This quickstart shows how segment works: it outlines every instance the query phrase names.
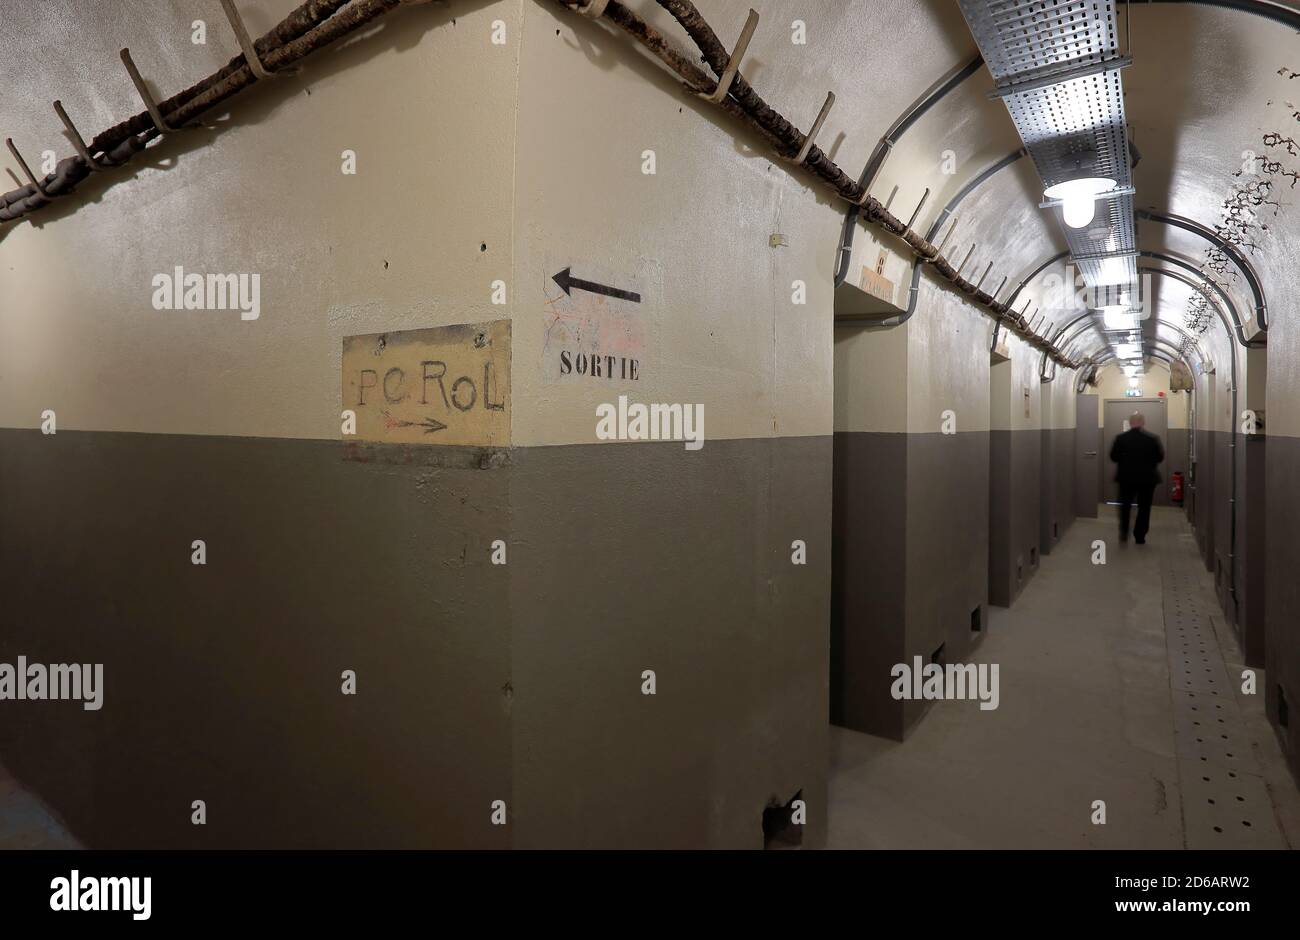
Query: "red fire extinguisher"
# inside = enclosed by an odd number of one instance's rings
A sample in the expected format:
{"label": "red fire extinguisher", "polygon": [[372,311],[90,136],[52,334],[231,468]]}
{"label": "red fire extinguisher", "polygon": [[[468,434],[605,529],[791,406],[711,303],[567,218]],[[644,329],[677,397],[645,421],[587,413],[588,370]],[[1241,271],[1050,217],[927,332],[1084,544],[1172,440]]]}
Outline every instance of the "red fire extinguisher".
{"label": "red fire extinguisher", "polygon": [[1175,503],[1181,504],[1183,500],[1183,474],[1180,472],[1174,472],[1171,477],[1171,500]]}

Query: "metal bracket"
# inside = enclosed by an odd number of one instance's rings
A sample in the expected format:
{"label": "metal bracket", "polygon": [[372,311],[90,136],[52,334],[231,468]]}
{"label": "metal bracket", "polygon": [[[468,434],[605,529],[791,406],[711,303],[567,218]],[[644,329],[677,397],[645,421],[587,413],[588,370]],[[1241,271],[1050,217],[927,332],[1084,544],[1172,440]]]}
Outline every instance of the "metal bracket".
{"label": "metal bracket", "polygon": [[1022,82],[1001,84],[988,93],[988,98],[994,100],[1024,92],[1038,90],[1073,80],[1120,70],[1132,65],[1133,61],[1130,56],[1122,56],[1095,63],[1060,70]]}
{"label": "metal bracket", "polygon": [[179,129],[169,125],[162,116],[158,106],[131,57],[128,48],[123,48],[120,53],[121,58],[135,87],[153,122],[160,133],[173,133]]}
{"label": "metal bracket", "polygon": [[[1090,197],[1097,201],[1106,200],[1123,196],[1136,194],[1136,189],[1131,186],[1126,187],[1117,187]],[[1049,199],[1039,204],[1039,209],[1046,209],[1062,207],[1065,201],[1060,199]]]}
{"label": "metal bracket", "polygon": [[84,140],[66,112],[59,100],[55,100],[52,106],[61,120],[72,143],[78,154],[93,172],[99,172],[104,169],[93,158],[89,152]]}
{"label": "metal bracket", "polygon": [[714,92],[710,94],[699,93],[699,96],[715,104],[721,104],[729,92],[759,21],[759,14],[751,8],[734,50]]}
{"label": "metal bracket", "polygon": [[972,243],[972,245],[960,266],[957,268],[956,277],[960,278],[965,267],[971,258],[976,247],[977,243]]}
{"label": "metal bracket", "polygon": [[238,42],[247,65],[258,81],[270,80],[275,74],[265,68],[256,50],[253,42],[234,4],[234,0],[220,0],[221,4]]}
{"label": "metal bracket", "polygon": [[28,165],[15,146],[11,138],[6,138],[6,145],[11,154],[35,189],[38,194],[47,199],[53,199],[52,195],[48,193],[34,175]]}
{"label": "metal bracket", "polygon": [[1108,252],[1081,254],[1073,255],[1073,260],[1077,262],[1086,261],[1095,261],[1130,258],[1135,258],[1141,255],[1139,251],[1134,250],[1132,251]]}
{"label": "metal bracket", "polygon": [[828,92],[826,99],[812,127],[806,136],[801,149],[794,159],[782,158],[796,165],[802,165],[806,159],[813,145],[815,138],[821,129],[836,99],[834,92]]}
{"label": "metal bracket", "polygon": [[907,224],[907,229],[912,229],[922,209],[927,201],[931,191],[927,186],[917,206]]}
{"label": "metal bracket", "polygon": [[577,12],[585,16],[595,19],[601,17],[604,13],[608,5],[609,0],[588,0],[585,4],[576,8]]}

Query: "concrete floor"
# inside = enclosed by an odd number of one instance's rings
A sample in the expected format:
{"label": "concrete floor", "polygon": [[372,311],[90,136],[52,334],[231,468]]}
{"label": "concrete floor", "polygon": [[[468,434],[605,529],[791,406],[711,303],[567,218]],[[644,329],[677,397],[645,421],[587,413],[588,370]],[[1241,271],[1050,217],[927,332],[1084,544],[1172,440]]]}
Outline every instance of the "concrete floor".
{"label": "concrete floor", "polygon": [[[1010,609],[993,608],[988,633],[971,661],[1000,664],[1000,708],[981,712],[973,701],[938,701],[903,744],[833,727],[828,846],[835,848],[1231,848],[1300,846],[1300,795],[1262,710],[1263,672],[1259,670],[1259,696],[1241,696],[1241,654],[1215,603],[1210,576],[1196,555],[1193,533],[1179,509],[1156,509],[1147,546],[1117,545],[1113,507],[1101,506],[1099,518],[1077,520]],[[1094,539],[1107,542],[1107,565],[1092,565]],[[1091,822],[1095,800],[1105,801],[1106,824]]]}

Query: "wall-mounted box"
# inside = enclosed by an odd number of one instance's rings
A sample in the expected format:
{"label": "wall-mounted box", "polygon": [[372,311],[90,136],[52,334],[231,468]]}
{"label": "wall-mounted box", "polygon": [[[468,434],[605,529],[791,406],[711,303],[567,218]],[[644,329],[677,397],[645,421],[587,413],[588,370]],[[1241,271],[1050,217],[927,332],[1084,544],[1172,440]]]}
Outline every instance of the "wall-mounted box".
{"label": "wall-mounted box", "polygon": [[875,270],[863,266],[858,285],[853,285],[847,281],[836,288],[834,299],[834,316],[837,321],[868,320],[879,320],[903,314],[906,310],[893,302],[897,292],[896,285],[883,274],[885,256],[883,251]]}

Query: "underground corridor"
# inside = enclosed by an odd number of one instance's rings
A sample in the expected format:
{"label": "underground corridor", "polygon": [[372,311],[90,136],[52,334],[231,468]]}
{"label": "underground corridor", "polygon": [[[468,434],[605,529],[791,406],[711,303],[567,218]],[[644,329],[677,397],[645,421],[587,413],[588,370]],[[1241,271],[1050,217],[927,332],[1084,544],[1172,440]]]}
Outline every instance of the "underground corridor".
{"label": "underground corridor", "polygon": [[[78,911],[73,868],[112,856],[173,877],[204,864],[265,874],[289,851],[372,886],[457,850],[586,850],[654,865],[655,850],[768,866],[888,849],[901,903],[918,895],[927,858],[974,891],[1004,863],[947,859],[1015,849],[1017,879],[1047,878],[1040,850],[1101,867],[1058,888],[1120,902],[1135,870],[1174,877],[1183,851],[1225,850],[1220,875],[1261,871],[1300,843],[1300,15],[1292,0],[0,0],[0,138],[0,743],[0,862],[45,872],[41,909]],[[200,910],[202,879],[156,891],[160,911]]]}

